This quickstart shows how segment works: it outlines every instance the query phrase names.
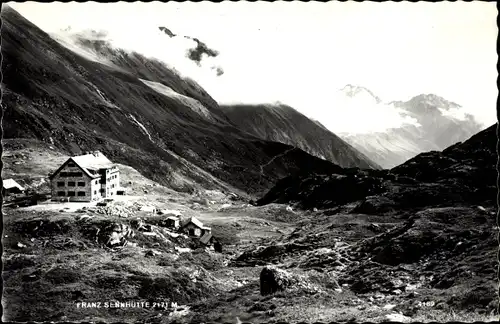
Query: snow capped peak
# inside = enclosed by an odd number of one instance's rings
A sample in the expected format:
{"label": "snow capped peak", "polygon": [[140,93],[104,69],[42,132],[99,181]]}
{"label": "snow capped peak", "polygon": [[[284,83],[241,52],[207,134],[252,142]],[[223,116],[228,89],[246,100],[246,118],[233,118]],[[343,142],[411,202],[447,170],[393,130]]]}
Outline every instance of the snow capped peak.
{"label": "snow capped peak", "polygon": [[348,97],[353,98],[364,98],[373,101],[373,100],[377,103],[381,103],[382,100],[371,91],[368,89],[364,87],[356,85],[348,84],[347,85],[343,87],[340,91]]}
{"label": "snow capped peak", "polygon": [[410,101],[411,103],[420,104],[424,104],[430,106],[432,106],[444,109],[457,108],[461,107],[461,106],[453,102],[451,102],[437,95],[433,94],[420,94],[420,95],[413,97]]}

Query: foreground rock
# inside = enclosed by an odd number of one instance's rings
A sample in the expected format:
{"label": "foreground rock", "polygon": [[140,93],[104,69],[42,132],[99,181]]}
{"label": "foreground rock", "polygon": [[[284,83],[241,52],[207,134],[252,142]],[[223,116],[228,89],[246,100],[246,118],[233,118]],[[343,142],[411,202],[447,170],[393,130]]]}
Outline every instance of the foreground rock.
{"label": "foreground rock", "polygon": [[283,291],[287,288],[293,285],[294,281],[292,275],[285,271],[271,266],[267,266],[262,269],[260,276],[260,289],[261,295],[265,296],[271,294],[275,293],[278,291]]}
{"label": "foreground rock", "polygon": [[270,295],[282,291],[299,291],[312,294],[320,292],[321,289],[307,280],[306,277],[297,274],[293,274],[287,271],[280,269],[275,266],[265,266],[260,273],[260,292],[262,296]]}

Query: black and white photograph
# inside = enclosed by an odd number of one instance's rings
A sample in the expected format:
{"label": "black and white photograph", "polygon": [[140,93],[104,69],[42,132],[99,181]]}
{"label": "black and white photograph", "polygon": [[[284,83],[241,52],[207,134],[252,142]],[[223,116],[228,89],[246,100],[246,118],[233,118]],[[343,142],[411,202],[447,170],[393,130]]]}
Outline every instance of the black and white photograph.
{"label": "black and white photograph", "polygon": [[484,1],[402,2],[349,1],[93,2],[10,2],[1,4],[1,54],[2,282],[2,321],[65,323],[267,323],[498,322],[500,318],[498,190],[497,43],[497,3]]}

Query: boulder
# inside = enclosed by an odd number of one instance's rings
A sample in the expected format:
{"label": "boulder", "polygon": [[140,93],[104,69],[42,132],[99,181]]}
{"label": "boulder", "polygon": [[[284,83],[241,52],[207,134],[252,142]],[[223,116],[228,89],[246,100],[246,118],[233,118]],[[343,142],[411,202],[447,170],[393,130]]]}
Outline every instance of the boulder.
{"label": "boulder", "polygon": [[293,276],[289,273],[283,270],[277,268],[273,266],[265,266],[262,270],[260,274],[260,291],[262,296],[273,294],[278,291],[283,291],[295,283]]}
{"label": "boulder", "polygon": [[111,224],[103,231],[105,235],[105,241],[107,246],[111,247],[119,245],[124,245],[127,243],[127,239],[135,236],[134,232],[130,226],[123,224]]}

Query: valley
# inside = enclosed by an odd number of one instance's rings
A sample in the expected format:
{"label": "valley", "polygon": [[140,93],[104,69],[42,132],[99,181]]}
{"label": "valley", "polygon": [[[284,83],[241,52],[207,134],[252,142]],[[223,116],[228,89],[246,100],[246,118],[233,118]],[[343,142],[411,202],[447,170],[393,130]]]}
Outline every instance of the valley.
{"label": "valley", "polygon": [[[127,196],[118,197],[106,207],[98,207],[94,204],[45,202],[30,207],[4,208],[4,246],[5,320],[25,321],[34,318],[50,321],[104,320],[109,321],[170,323],[199,322],[305,322],[392,321],[407,322],[497,320],[496,277],[495,254],[497,249],[493,182],[475,186],[479,194],[454,197],[442,189],[437,203],[423,200],[419,205],[404,205],[405,201],[380,192],[367,196],[345,197],[337,203],[322,202],[320,192],[334,193],[336,182],[346,188],[346,180],[330,178],[330,190],[315,191],[287,182],[290,187],[301,188],[302,195],[313,194],[312,198],[285,196],[277,201],[275,192],[284,187],[279,183],[254,205],[245,198],[215,190],[199,190],[194,193],[180,193],[145,178],[132,168],[120,165]],[[7,146],[4,156],[7,172],[16,172],[14,166],[42,176],[67,157],[62,152],[46,150],[43,143],[30,140]],[[213,234],[222,244],[222,252],[201,246],[196,241],[176,235],[160,224],[163,216],[144,210],[142,206],[153,206],[158,210],[175,210],[182,214],[182,219],[194,216],[212,228]],[[494,126],[448,152],[449,157],[477,156],[482,152],[483,159],[468,160],[475,166],[485,163],[479,171],[493,174]],[[276,266],[288,278],[282,290],[270,295],[261,295],[260,271],[269,265]],[[410,189],[426,176],[411,174],[413,170],[425,170],[412,161],[399,167],[415,184],[398,188],[401,199],[416,192]],[[163,307],[80,307],[81,302],[124,302],[163,303]],[[131,229],[134,234],[123,246],[107,246],[113,227]],[[28,186],[38,191],[46,191],[43,182],[38,181]],[[42,153],[44,161],[55,161],[54,165],[38,163]],[[139,218],[149,230],[137,228]],[[396,189],[395,184],[387,183],[381,187]],[[425,196],[425,181],[418,190]],[[458,161],[453,170],[465,165]],[[32,305],[28,312],[22,305]],[[324,177],[318,173],[315,182]]]}
{"label": "valley", "polygon": [[[318,107],[343,111],[363,125],[376,126],[377,122],[362,117],[359,108],[368,107],[376,117],[381,106],[405,122],[381,131],[337,133],[286,104],[219,103],[199,83],[157,58],[115,46],[103,33],[90,29],[73,34],[70,28],[50,35],[9,6],[2,6],[2,180],[12,179],[23,188],[22,194],[3,189],[3,321],[26,322],[224,323],[375,322],[499,322],[498,251],[498,124],[480,126],[471,115],[456,117],[462,106],[430,93],[386,104],[369,89],[349,84],[340,91],[341,99]],[[105,195],[107,168],[78,166],[84,173],[61,172],[64,181],[50,183],[50,176],[72,156],[91,155],[101,151],[119,171],[119,189]],[[166,41],[178,37],[196,44],[186,50],[186,58],[201,68],[205,61],[226,55],[201,41],[158,25],[153,28]],[[339,94],[327,84],[301,102],[318,97],[330,99]],[[230,75],[231,67],[212,65],[218,78]],[[64,180],[87,173],[89,181]],[[329,121],[341,126],[348,121],[331,117]]]}

